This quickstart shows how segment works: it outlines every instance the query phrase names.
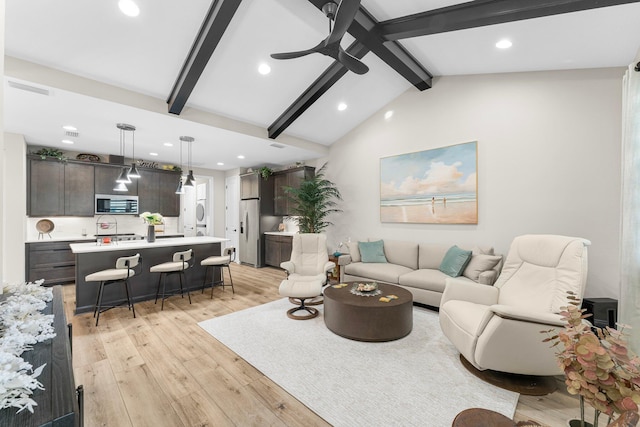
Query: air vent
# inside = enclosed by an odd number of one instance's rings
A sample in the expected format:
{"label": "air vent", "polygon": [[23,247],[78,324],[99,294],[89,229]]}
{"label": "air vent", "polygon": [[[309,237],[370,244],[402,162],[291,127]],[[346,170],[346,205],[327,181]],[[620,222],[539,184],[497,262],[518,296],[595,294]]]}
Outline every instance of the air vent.
{"label": "air vent", "polygon": [[281,144],[275,143],[273,143],[269,145],[272,147],[277,148],[281,149],[286,147],[285,146]]}
{"label": "air vent", "polygon": [[79,137],[79,132],[75,131],[66,131],[65,134],[66,136],[73,137]]}
{"label": "air vent", "polygon": [[49,96],[49,90],[16,82],[12,81],[8,81],[9,86],[14,88],[31,92],[47,96]]}

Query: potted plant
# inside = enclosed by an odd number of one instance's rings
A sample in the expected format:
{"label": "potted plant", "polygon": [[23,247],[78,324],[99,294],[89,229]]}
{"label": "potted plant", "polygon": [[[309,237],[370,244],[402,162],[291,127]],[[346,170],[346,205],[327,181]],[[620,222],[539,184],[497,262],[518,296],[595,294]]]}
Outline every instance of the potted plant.
{"label": "potted plant", "polygon": [[266,180],[273,174],[273,170],[270,168],[266,166],[264,166],[262,167],[256,171],[264,180]]}
{"label": "potted plant", "polygon": [[[567,389],[570,394],[579,395],[581,410],[581,420],[570,420],[570,426],[590,426],[597,427],[600,413],[609,415],[609,424],[613,418],[619,418],[628,411],[637,412],[640,401],[640,359],[628,349],[624,332],[625,325],[618,325],[621,329],[605,328],[592,328],[588,322],[582,321],[590,315],[584,315],[585,309],[580,309],[580,301],[571,291],[568,296],[569,304],[560,314],[566,322],[564,329],[544,331],[551,336],[543,341],[552,342],[554,347],[562,344],[562,348],[557,354],[558,363],[564,372]],[[593,424],[586,423],[584,419],[584,404],[585,400],[596,410]]]}
{"label": "potted plant", "polygon": [[48,157],[52,157],[62,161],[66,160],[64,156],[62,151],[57,149],[51,148],[42,148],[37,151],[33,153],[39,155],[42,160],[44,160]]}
{"label": "potted plant", "polygon": [[340,192],[333,182],[325,178],[324,174],[327,164],[326,162],[315,174],[313,177],[304,179],[297,188],[288,186],[284,188],[288,198],[294,204],[292,209],[294,218],[302,233],[320,233],[328,226],[333,224],[326,219],[329,214],[340,212],[342,210],[335,208],[337,200],[342,200]]}

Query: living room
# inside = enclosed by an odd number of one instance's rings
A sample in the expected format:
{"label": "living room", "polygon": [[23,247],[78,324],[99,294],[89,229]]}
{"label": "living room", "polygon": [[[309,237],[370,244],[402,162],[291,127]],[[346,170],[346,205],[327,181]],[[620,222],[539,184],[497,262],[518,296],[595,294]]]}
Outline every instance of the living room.
{"label": "living room", "polygon": [[[334,225],[327,229],[328,250],[333,252],[341,242],[378,238],[457,245],[469,248],[477,245],[493,247],[496,253],[506,255],[514,238],[523,234],[557,234],[582,237],[591,241],[586,296],[623,299],[620,290],[622,167],[623,80],[627,67],[614,67],[445,76],[433,78],[433,87],[423,93],[411,88],[382,107],[327,148],[327,153],[306,161],[317,168],[327,162],[327,175],[342,192],[341,213],[330,218]],[[233,265],[238,294],[216,291],[213,305],[207,294],[194,298],[194,308],[179,299],[169,303],[175,314],[158,313],[151,303],[135,307],[147,324],[130,318],[126,310],[108,312],[102,321],[112,331],[96,330],[88,314],[74,320],[75,333],[80,337],[77,382],[100,391],[89,397],[95,423],[145,424],[145,416],[158,420],[164,409],[152,414],[133,408],[143,406],[133,396],[148,394],[166,406],[168,399],[152,387],[157,382],[162,390],[170,383],[184,381],[188,386],[167,393],[176,401],[170,420],[179,419],[186,425],[214,418],[221,425],[256,425],[274,420],[271,413],[278,413],[284,425],[324,425],[322,420],[219,343],[206,343],[195,322],[222,315],[278,299],[277,286],[285,273],[271,268],[255,270]],[[477,141],[478,224],[461,225],[388,223],[380,221],[380,160],[387,157],[470,142]],[[1,232],[4,260],[17,247],[23,247],[22,229],[5,224],[14,217],[5,203],[0,215],[5,221]],[[24,155],[24,138],[5,134],[3,161],[10,172]],[[547,398],[538,409],[534,398],[525,402],[526,410],[519,407],[516,419],[534,419],[554,425],[542,414],[554,405]],[[145,384],[141,381],[149,371],[154,370],[200,371],[215,387],[173,373]],[[24,185],[14,186],[7,175],[0,181],[5,200],[22,201]],[[161,342],[163,335],[185,347],[163,360],[144,348],[159,352],[168,348]],[[221,182],[236,171],[205,171]],[[223,403],[213,409],[210,394],[224,394]],[[263,397],[258,410],[243,410],[243,404],[255,409],[255,397],[249,389]],[[67,317],[72,317],[73,294],[67,290]],[[224,206],[224,190],[215,192],[215,204]],[[230,389],[241,388],[240,397],[232,401]],[[179,337],[186,331],[197,338]],[[128,382],[125,375],[133,373],[134,381]],[[220,358],[205,355],[216,351]],[[570,406],[559,410],[571,413]],[[640,51],[632,61],[640,60]]]}

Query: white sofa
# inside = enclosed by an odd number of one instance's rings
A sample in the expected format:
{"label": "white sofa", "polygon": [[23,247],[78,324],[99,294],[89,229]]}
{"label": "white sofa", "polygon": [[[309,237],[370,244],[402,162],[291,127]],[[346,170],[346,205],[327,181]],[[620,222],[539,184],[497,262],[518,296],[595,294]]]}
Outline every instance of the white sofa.
{"label": "white sofa", "polygon": [[[421,243],[383,239],[383,247],[387,263],[372,263],[362,262],[357,242],[346,243],[350,253],[338,257],[341,268],[341,281],[372,281],[399,285],[410,291],[413,295],[414,302],[434,307],[439,307],[441,298],[445,288],[447,278],[452,277],[438,270],[446,253],[452,245]],[[490,285],[494,283],[500,272],[502,265],[502,256],[493,254],[493,249],[475,247],[470,262],[459,280]],[[482,265],[487,265],[487,259],[494,259],[499,258],[496,265],[489,269],[482,271]],[[370,242],[378,240],[370,238]]]}

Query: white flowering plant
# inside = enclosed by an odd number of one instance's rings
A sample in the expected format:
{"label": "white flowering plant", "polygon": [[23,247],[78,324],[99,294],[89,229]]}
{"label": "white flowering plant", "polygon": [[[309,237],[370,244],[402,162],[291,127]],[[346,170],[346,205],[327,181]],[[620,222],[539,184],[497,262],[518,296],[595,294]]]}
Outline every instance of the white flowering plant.
{"label": "white flowering plant", "polygon": [[12,407],[17,408],[19,412],[26,409],[33,413],[34,407],[38,405],[31,397],[33,390],[43,389],[43,385],[36,379],[43,371],[45,364],[35,369],[20,356],[25,351],[31,350],[35,344],[55,337],[53,326],[53,315],[46,315],[41,312],[53,298],[52,289],[41,286],[44,280],[33,283],[10,285],[5,288],[9,295],[4,301],[0,302],[0,409]]}
{"label": "white flowering plant", "polygon": [[159,225],[163,224],[163,217],[160,213],[156,213],[144,212],[143,213],[139,215],[144,221],[150,225]]}

